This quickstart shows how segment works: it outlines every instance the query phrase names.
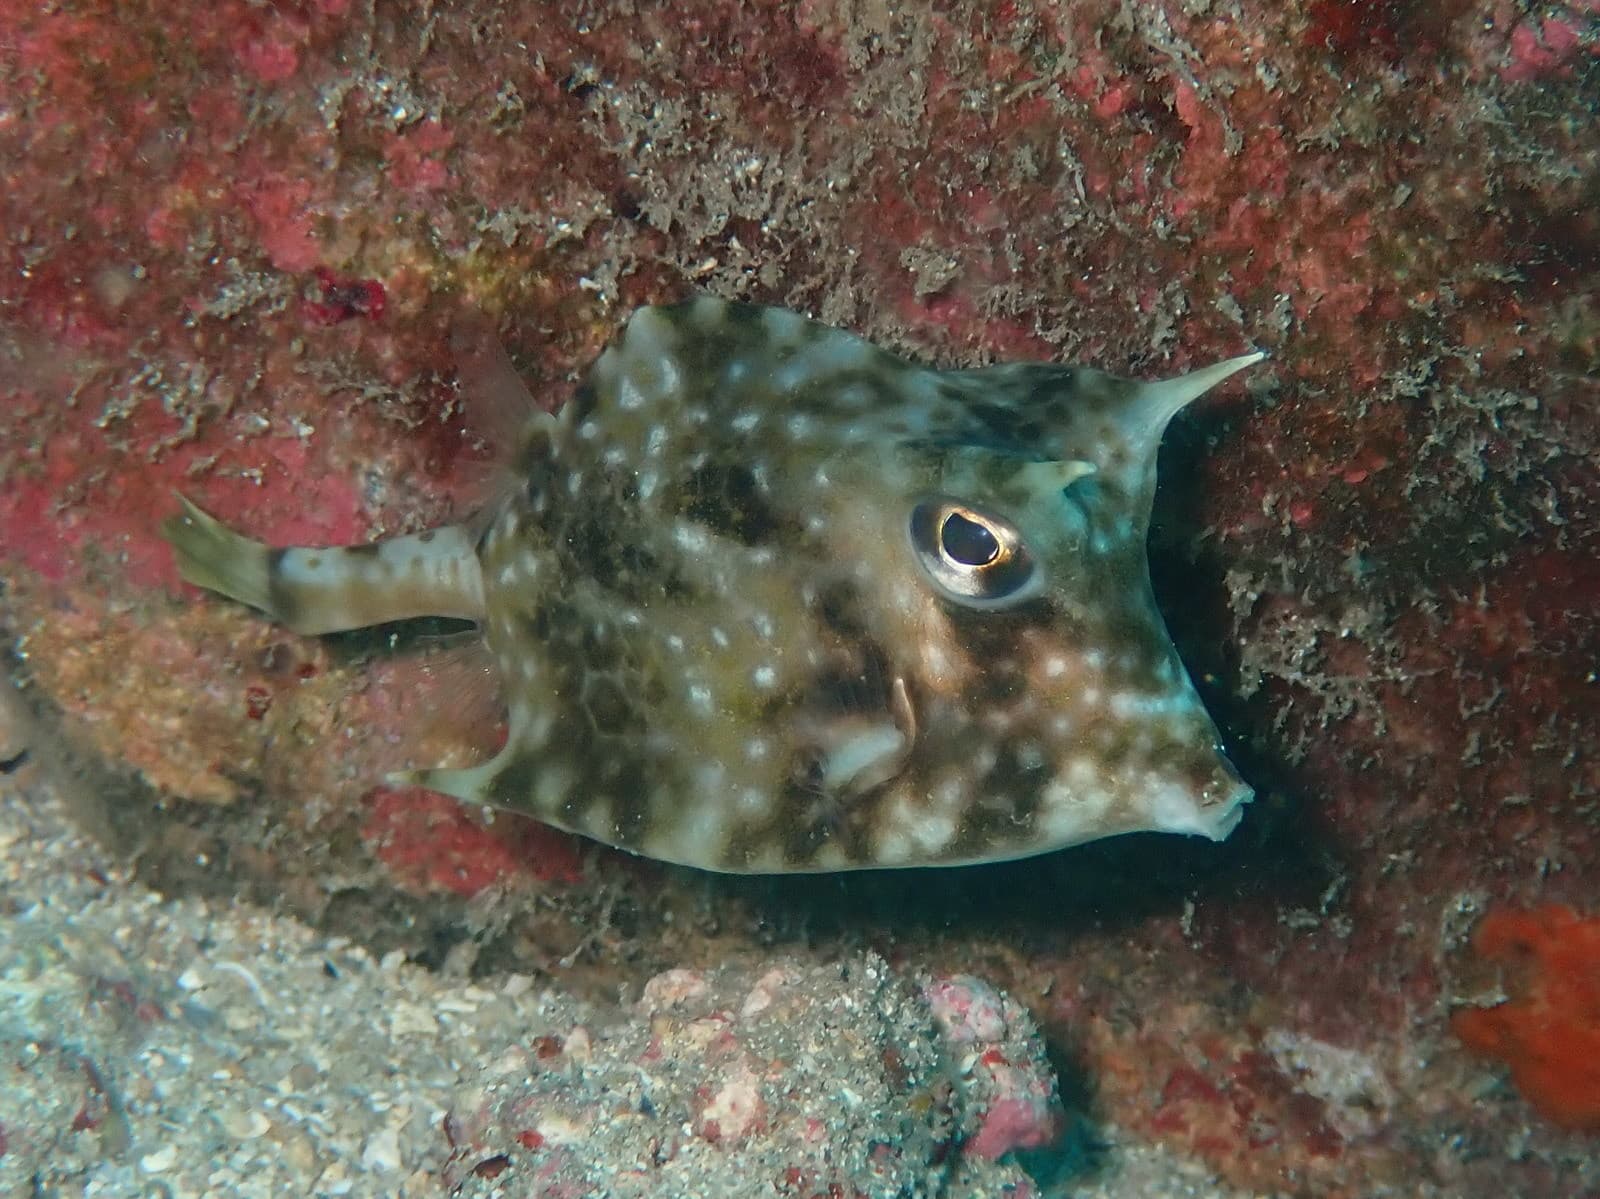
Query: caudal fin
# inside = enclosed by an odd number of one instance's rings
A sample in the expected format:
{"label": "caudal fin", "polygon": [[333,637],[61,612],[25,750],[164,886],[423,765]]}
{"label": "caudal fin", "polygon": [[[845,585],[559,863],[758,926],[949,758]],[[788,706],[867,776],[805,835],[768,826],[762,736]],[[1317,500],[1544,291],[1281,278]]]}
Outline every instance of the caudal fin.
{"label": "caudal fin", "polygon": [[189,582],[249,605],[296,632],[311,634],[347,630],[424,616],[440,616],[479,620],[483,614],[483,585],[474,538],[461,526],[449,526],[360,546],[323,548],[297,547],[273,548],[235,532],[180,495],[182,511],[163,523],[161,532],[173,547],[181,576]]}
{"label": "caudal fin", "polygon": [[185,581],[244,603],[276,618],[271,595],[271,549],[264,544],[241,535],[209,515],[184,496],[177,495],[182,511],[162,522],[160,532],[173,548],[178,570]]}

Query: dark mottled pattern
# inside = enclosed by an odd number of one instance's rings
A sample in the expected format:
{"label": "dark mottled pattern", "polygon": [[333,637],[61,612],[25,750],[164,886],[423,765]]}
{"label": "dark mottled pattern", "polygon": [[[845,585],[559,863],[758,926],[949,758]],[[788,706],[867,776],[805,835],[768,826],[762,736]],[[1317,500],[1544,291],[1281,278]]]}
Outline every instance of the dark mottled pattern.
{"label": "dark mottled pattern", "polygon": [[[1038,364],[943,372],[924,369],[793,313],[705,299],[638,312],[558,417],[536,413],[505,456],[511,482],[479,521],[348,549],[267,550],[189,505],[166,526],[186,578],[256,606],[301,632],[324,632],[431,614],[481,619],[508,700],[509,740],[496,758],[473,767],[401,775],[466,800],[528,811],[549,822],[655,857],[723,870],[782,871],[959,863],[1022,856],[1121,832],[1150,829],[1225,836],[1251,792],[1233,774],[1153,605],[1144,548],[1161,431],[1181,405],[1255,359],[1237,359],[1177,381],[1144,385],[1083,368]],[[517,382],[493,354],[464,357],[491,395],[515,394]]]}
{"label": "dark mottled pattern", "polygon": [[[794,314],[704,299],[638,314],[558,419],[537,418],[511,457],[521,477],[481,544],[488,634],[511,696],[511,742],[489,767],[432,777],[445,790],[511,807],[646,854],[722,869],[801,870],[981,860],[1021,855],[1139,827],[1223,834],[1247,792],[1230,771],[1151,603],[1143,547],[1160,427],[1124,429],[1142,387],[1088,369],[1043,365],[946,372],[927,371]],[[993,608],[972,608],[917,564],[910,513],[930,496],[946,496],[1018,532],[1028,565],[981,579],[999,598]],[[941,553],[936,528],[916,535]]]}

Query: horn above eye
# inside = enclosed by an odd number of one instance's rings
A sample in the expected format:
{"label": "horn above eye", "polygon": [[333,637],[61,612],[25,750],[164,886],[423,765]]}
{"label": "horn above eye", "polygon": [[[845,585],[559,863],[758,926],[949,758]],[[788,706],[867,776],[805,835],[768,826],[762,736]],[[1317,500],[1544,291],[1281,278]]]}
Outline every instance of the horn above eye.
{"label": "horn above eye", "polygon": [[947,497],[933,497],[914,505],[907,525],[911,547],[926,577],[945,598],[965,606],[977,608],[1000,608],[1022,602],[1038,592],[1040,572],[1019,531],[1009,520],[972,505]]}

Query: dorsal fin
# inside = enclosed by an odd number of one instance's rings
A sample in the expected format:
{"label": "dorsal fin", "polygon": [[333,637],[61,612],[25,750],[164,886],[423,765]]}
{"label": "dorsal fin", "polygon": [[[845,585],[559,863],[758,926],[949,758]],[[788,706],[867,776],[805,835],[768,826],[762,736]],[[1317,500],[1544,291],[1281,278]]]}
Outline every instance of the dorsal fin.
{"label": "dorsal fin", "polygon": [[458,387],[467,426],[489,450],[481,478],[473,488],[476,514],[463,521],[475,537],[480,537],[501,507],[500,498],[515,485],[511,469],[513,459],[531,421],[554,422],[554,418],[537,403],[505,351],[492,320],[478,309],[468,308],[456,316],[451,325],[450,346],[457,370]]}

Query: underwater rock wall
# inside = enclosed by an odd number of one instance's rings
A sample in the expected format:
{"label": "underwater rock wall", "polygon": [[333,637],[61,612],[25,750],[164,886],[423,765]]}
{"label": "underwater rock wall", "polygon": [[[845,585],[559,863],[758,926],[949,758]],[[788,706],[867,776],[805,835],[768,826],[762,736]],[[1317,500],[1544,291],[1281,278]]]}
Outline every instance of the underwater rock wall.
{"label": "underwater rock wall", "polygon": [[[978,972],[1026,1004],[1077,1081],[1067,1101],[1125,1146],[1163,1145],[1243,1187],[1315,1194],[1561,1194],[1595,1186],[1593,1141],[1555,1126],[1451,1032],[1451,1012],[1515,992],[1469,946],[1480,917],[1558,902],[1593,917],[1600,820],[1596,511],[1600,354],[1596,12],[1591,2],[1029,3],[904,6],[699,3],[663,11],[628,5],[38,4],[8,0],[1,157],[15,165],[0,204],[0,616],[37,717],[25,765],[63,778],[80,818],[163,892],[263,899],[384,954],[455,969],[552,973],[584,995],[783,946],[877,947],[940,973]],[[417,718],[428,684],[375,640],[304,641],[180,588],[155,530],[179,488],[270,541],[342,543],[438,523],[481,495],[482,454],[460,408],[446,328],[465,302],[503,319],[509,349],[541,402],[555,408],[631,308],[697,289],[800,308],[933,362],[1059,357],[1151,378],[1257,345],[1273,353],[1246,396],[1200,407],[1170,434],[1153,536],[1158,596],[1257,802],[1224,847],[1129,839],[1007,867],[915,880],[728,882],[639,863],[501,816],[491,823],[422,794],[372,788],[399,745],[471,757],[473,730]]]}

